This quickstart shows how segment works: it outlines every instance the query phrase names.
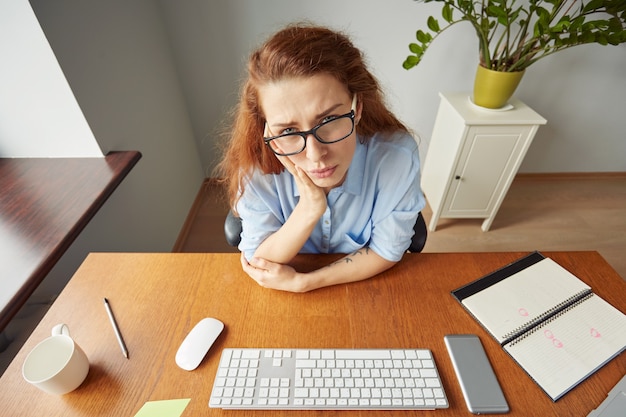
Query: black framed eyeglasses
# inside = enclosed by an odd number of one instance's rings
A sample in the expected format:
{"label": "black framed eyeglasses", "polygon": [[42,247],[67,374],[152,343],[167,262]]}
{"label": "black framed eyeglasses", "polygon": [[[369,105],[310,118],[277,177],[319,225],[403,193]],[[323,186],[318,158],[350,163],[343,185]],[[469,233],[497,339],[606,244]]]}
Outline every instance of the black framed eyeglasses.
{"label": "black framed eyeglasses", "polygon": [[325,144],[332,144],[344,140],[353,133],[355,124],[356,94],[352,102],[351,111],[345,114],[328,119],[307,131],[293,132],[270,137],[263,137],[264,141],[276,155],[283,156],[288,156],[297,154],[303,151],[306,147],[306,140],[309,135],[313,135],[318,142]]}

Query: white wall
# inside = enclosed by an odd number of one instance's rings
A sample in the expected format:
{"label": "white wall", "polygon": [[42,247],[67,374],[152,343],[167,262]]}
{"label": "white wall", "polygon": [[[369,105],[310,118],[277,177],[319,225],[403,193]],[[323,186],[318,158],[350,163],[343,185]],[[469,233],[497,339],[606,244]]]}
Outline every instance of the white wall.
{"label": "white wall", "polygon": [[[236,101],[237,88],[249,50],[284,24],[296,20],[309,20],[343,30],[351,35],[356,44],[364,50],[372,69],[387,90],[390,105],[398,115],[422,137],[422,155],[426,154],[439,100],[438,91],[471,91],[477,62],[477,43],[470,25],[458,25],[436,40],[419,66],[409,71],[404,70],[401,65],[418,28],[424,28],[428,15],[440,16],[440,6],[435,3],[426,4],[410,0],[371,1],[349,0],[223,0],[203,1],[158,0],[162,7],[178,65],[203,163],[208,172],[219,157],[215,152],[215,131]],[[618,47],[589,45],[562,52],[536,64],[528,70],[516,95],[548,120],[548,124],[540,128],[521,168],[521,172],[579,172],[626,171],[626,119],[623,114],[626,103],[626,44]]]}
{"label": "white wall", "polygon": [[0,0],[0,97],[0,157],[103,157],[102,153],[72,93],[56,59],[28,2],[24,0]]}
{"label": "white wall", "polygon": [[171,250],[204,178],[187,109],[159,8],[152,0],[89,2],[77,0],[32,0],[31,4],[68,82],[103,152],[118,150],[139,150],[142,158],[47,277],[40,291],[54,292],[61,288],[90,251],[139,251],[155,252]]}

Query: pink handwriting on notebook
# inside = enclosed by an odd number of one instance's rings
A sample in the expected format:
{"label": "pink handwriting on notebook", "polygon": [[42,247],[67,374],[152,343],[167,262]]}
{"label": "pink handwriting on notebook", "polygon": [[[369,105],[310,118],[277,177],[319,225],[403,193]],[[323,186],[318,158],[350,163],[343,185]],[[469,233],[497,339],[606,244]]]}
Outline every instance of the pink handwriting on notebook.
{"label": "pink handwriting on notebook", "polygon": [[547,339],[551,340],[552,344],[557,348],[561,348],[563,347],[563,343],[558,339],[555,337],[553,333],[549,329],[545,329],[544,331],[544,335]]}

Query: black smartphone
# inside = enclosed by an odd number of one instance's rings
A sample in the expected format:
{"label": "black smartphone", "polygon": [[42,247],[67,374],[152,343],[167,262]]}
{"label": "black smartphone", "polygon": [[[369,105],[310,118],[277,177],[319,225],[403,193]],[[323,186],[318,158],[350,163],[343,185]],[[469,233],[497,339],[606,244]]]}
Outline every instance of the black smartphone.
{"label": "black smartphone", "polygon": [[509,412],[509,407],[492,367],[487,357],[482,344],[478,336],[471,334],[444,335],[445,343],[464,396],[468,410],[475,414],[484,414],[505,413]]}

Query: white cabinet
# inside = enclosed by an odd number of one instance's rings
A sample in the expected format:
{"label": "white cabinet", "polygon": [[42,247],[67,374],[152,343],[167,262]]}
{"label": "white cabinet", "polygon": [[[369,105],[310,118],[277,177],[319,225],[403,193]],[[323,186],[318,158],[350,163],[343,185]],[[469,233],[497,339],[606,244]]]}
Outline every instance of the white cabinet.
{"label": "white cabinet", "polygon": [[547,121],[519,100],[511,98],[508,110],[491,110],[479,107],[470,102],[468,93],[440,93],[441,101],[423,168],[421,185],[433,212],[429,226],[429,230],[434,231],[440,218],[484,218],[482,225],[483,232],[489,230],[495,216],[539,126]]}

